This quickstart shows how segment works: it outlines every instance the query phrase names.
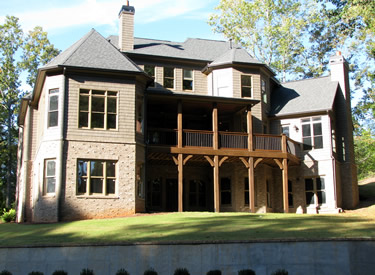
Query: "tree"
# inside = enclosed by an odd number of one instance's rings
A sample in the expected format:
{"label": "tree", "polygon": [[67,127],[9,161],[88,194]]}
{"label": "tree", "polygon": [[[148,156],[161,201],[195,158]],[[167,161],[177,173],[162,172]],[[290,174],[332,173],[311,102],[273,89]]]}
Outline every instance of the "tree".
{"label": "tree", "polygon": [[[27,81],[32,87],[36,78],[37,68],[46,63],[59,53],[49,41],[45,32],[38,26],[25,37],[16,17],[12,16],[6,16],[5,23],[0,26],[0,100],[1,104],[0,113],[0,186],[1,190],[0,203],[2,207],[9,207],[14,198],[15,187],[16,182],[18,131],[16,120],[20,99],[27,92],[20,89],[21,79],[20,80],[22,69],[28,72]],[[21,60],[17,60],[17,56],[22,56]]]}

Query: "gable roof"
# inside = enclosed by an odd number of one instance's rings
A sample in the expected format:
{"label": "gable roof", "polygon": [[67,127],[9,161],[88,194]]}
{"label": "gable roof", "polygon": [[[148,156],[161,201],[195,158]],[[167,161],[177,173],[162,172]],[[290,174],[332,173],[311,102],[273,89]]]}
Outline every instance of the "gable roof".
{"label": "gable roof", "polygon": [[330,75],[327,77],[323,77],[290,82],[284,83],[272,93],[272,97],[270,115],[273,116],[280,116],[315,112],[332,110],[335,97],[339,84],[337,81],[331,81]]}
{"label": "gable roof", "polygon": [[60,66],[95,69],[135,72],[143,72],[140,68],[128,58],[124,55],[110,43],[94,29],[93,29],[70,47],[55,58],[49,63],[40,69],[47,69],[53,67]]}

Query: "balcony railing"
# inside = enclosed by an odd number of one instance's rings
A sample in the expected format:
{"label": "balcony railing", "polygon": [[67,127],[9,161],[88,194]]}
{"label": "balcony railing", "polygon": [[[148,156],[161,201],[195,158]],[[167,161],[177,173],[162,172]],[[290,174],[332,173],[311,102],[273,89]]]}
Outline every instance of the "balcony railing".
{"label": "balcony railing", "polygon": [[[204,147],[213,148],[213,131],[187,130],[182,130],[182,147]],[[218,138],[219,148],[234,149],[248,149],[248,133],[226,132],[219,132]],[[178,146],[178,131],[170,129],[148,129],[148,144],[155,145],[174,146]],[[282,151],[283,147],[282,142],[282,136],[261,134],[253,134],[253,148],[256,152],[258,150],[277,151]],[[301,149],[300,144],[287,137],[285,147],[288,153],[298,156],[300,155]]]}

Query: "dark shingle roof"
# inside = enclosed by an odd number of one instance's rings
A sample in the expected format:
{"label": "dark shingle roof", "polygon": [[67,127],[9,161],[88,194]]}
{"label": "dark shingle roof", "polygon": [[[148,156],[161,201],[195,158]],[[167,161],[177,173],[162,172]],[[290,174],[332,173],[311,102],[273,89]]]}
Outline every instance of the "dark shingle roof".
{"label": "dark shingle roof", "polygon": [[270,115],[280,116],[321,111],[332,110],[333,105],[337,89],[339,85],[337,81],[331,81],[330,76],[318,78],[296,81],[284,83],[272,93],[271,108]]}
{"label": "dark shingle roof", "polygon": [[241,48],[233,48],[228,50],[223,54],[217,58],[211,63],[210,62],[209,67],[211,67],[230,64],[239,63],[264,64],[251,56],[245,49]]}
{"label": "dark shingle roof", "polygon": [[142,70],[124,55],[96,31],[93,29],[78,41],[42,68],[47,69],[50,67],[61,66],[79,67],[82,68],[98,69],[133,72],[142,72]]}

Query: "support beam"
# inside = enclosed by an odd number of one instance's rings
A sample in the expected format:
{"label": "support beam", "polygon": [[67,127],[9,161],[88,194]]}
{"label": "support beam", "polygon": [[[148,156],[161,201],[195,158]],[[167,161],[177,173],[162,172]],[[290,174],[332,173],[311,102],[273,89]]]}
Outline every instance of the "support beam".
{"label": "support beam", "polygon": [[219,156],[214,156],[214,169],[213,167],[214,173],[214,211],[216,212],[220,212],[220,195],[219,182],[220,178],[219,177]]}
{"label": "support beam", "polygon": [[212,115],[212,119],[213,137],[213,149],[216,150],[217,150],[219,146],[218,127],[218,112],[217,105],[215,102],[213,105]]}
{"label": "support beam", "polygon": [[282,171],[283,168],[283,163],[278,159],[274,159],[275,163],[276,163]]}
{"label": "support beam", "polygon": [[183,154],[179,154],[178,157],[178,212],[183,212]]}
{"label": "support beam", "polygon": [[229,158],[226,156],[222,158],[219,162],[219,167],[221,167],[221,165]]}
{"label": "support beam", "polygon": [[259,158],[255,161],[254,166],[255,169],[256,167],[263,159],[264,158]]}
{"label": "support beam", "polygon": [[284,213],[288,213],[289,211],[288,193],[288,164],[287,159],[283,159],[283,168],[282,172],[283,188],[283,205]]}
{"label": "support beam", "polygon": [[249,151],[253,151],[253,128],[252,117],[251,106],[248,106],[247,109],[247,124],[248,142],[248,149]]}
{"label": "support beam", "polygon": [[249,161],[248,175],[249,185],[249,209],[251,213],[255,213],[255,197],[254,178],[254,158],[250,156]]}
{"label": "support beam", "polygon": [[178,148],[182,148],[183,146],[183,128],[182,123],[183,125],[182,112],[182,103],[180,99],[178,102],[177,125],[178,134],[177,139],[177,146]]}
{"label": "support beam", "polygon": [[249,168],[249,164],[247,160],[243,157],[239,157],[240,160],[242,161],[246,168]]}
{"label": "support beam", "polygon": [[193,156],[194,155],[189,155],[183,160],[183,165],[185,165],[189,159],[190,160]]}
{"label": "support beam", "polygon": [[206,160],[210,163],[211,167],[214,167],[214,161],[208,156],[204,156]]}

